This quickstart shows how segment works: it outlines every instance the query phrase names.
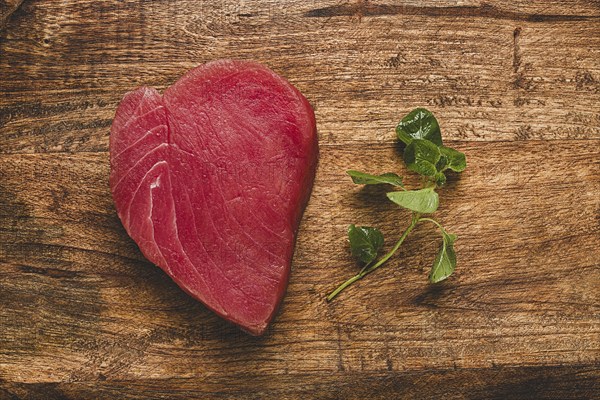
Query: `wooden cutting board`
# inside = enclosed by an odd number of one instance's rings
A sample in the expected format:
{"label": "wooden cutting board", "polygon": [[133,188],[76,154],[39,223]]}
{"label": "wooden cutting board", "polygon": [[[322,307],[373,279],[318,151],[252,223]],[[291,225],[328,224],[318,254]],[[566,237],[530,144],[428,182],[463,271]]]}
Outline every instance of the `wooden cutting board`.
{"label": "wooden cutting board", "polygon": [[[25,1],[0,32],[0,396],[4,398],[202,398],[268,399],[463,398],[600,398],[600,6],[597,1],[559,0],[530,2],[430,1],[371,2],[246,0],[242,1]],[[259,60],[289,79],[314,104],[319,128],[321,157],[314,190],[299,232],[289,289],[277,318],[263,338],[250,337],[223,321],[181,291],[162,271],[145,260],[117,219],[108,187],[108,134],[114,111],[124,92],[143,84],[165,89],[190,67],[223,57]],[[346,245],[345,232],[349,223],[379,226],[391,243],[406,225],[408,214],[387,201],[382,190],[364,190],[352,184],[343,171],[349,169],[406,174],[397,150],[393,127],[405,113],[420,105],[435,112],[448,143],[467,154],[468,169],[442,189],[438,219],[457,235],[458,270],[448,281],[432,287],[425,279],[440,240],[430,226],[420,226],[390,263],[327,304],[323,297],[357,270]]]}

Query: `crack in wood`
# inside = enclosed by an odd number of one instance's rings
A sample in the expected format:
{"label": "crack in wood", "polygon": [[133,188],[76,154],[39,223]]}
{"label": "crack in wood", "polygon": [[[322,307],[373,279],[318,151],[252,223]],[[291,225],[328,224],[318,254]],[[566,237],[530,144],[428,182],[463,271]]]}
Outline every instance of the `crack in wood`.
{"label": "crack in wood", "polygon": [[438,17],[471,18],[475,17],[530,22],[564,22],[594,20],[600,20],[600,15],[582,15],[522,13],[504,10],[490,4],[483,4],[479,6],[451,6],[445,7],[383,4],[374,4],[363,0],[356,3],[348,3],[313,9],[304,13],[303,17],[314,18],[328,18],[340,16],[357,17],[394,15],[412,15]]}
{"label": "crack in wood", "polygon": [[516,27],[513,33],[513,67],[514,73],[517,73],[520,67],[521,63],[521,51],[519,41],[522,28],[520,27]]}

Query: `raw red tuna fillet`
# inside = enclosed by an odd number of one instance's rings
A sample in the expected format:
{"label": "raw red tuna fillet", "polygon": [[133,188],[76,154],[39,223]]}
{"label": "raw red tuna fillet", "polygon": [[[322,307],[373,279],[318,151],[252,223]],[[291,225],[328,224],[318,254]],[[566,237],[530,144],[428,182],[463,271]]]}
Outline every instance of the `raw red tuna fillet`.
{"label": "raw red tuna fillet", "polygon": [[313,183],[318,151],[316,127],[313,110],[301,93],[283,78],[258,63],[246,61],[219,60],[198,67],[190,71],[161,95],[155,89],[143,87],[126,94],[116,112],[110,134],[110,186],[118,214],[129,235],[133,238],[147,259],[160,267],[184,290],[221,316],[255,335],[262,334],[273,317],[286,290],[297,229]]}

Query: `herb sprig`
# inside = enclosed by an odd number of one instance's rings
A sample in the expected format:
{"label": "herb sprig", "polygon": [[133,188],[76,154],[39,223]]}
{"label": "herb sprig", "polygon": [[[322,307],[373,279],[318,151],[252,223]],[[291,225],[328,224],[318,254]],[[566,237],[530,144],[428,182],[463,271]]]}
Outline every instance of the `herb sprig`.
{"label": "herb sprig", "polygon": [[448,171],[461,172],[466,168],[466,158],[464,154],[443,144],[440,128],[437,120],[431,112],[423,108],[417,108],[405,116],[396,127],[397,138],[406,145],[403,156],[407,169],[424,177],[422,188],[410,190],[404,187],[402,177],[392,172],[376,175],[353,170],[346,171],[355,184],[369,185],[388,184],[401,189],[387,193],[388,200],[412,212],[411,221],[391,250],[375,262],[384,242],[383,233],[375,227],[349,225],[348,236],[352,254],[363,266],[360,272],[343,283],[326,297],[330,301],[346,288],[380,267],[393,256],[414,228],[421,222],[432,222],[439,230],[442,237],[442,243],[433,263],[429,277],[430,283],[437,283],[446,279],[454,272],[456,265],[456,256],[454,245],[458,235],[448,233],[440,223],[429,217],[424,216],[436,211],[439,204],[439,197],[436,190],[445,184]]}

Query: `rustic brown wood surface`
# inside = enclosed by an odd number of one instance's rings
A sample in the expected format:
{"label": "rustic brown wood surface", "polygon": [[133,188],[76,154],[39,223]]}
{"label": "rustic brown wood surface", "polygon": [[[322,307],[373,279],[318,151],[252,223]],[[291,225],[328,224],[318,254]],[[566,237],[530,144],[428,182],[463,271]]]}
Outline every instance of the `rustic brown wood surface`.
{"label": "rustic brown wood surface", "polygon": [[0,0],[0,30],[4,28],[7,22],[14,11],[16,11],[23,0]]}
{"label": "rustic brown wood surface", "polygon": [[[600,398],[600,3],[596,1],[421,1],[375,2],[246,0],[242,1],[57,1],[25,0],[0,33],[0,398],[237,398],[241,399],[548,398]],[[114,111],[124,92],[143,84],[165,89],[190,67],[222,57],[251,58],[265,63],[295,84],[315,106],[322,153],[315,186],[300,229],[289,288],[279,315],[263,338],[250,337],[220,319],[186,295],[156,267],[147,262],[119,223],[108,188],[108,134]],[[425,280],[438,242],[429,226],[419,227],[389,264],[327,304],[323,296],[357,270],[347,250],[344,235],[349,222],[380,226],[389,238],[399,234],[408,215],[385,200],[383,189],[360,189],[343,174],[347,168],[403,172],[392,130],[400,117],[417,105],[434,110],[451,145],[467,153],[469,168],[443,190],[438,218],[457,234],[458,270],[448,281],[433,287]]]}

